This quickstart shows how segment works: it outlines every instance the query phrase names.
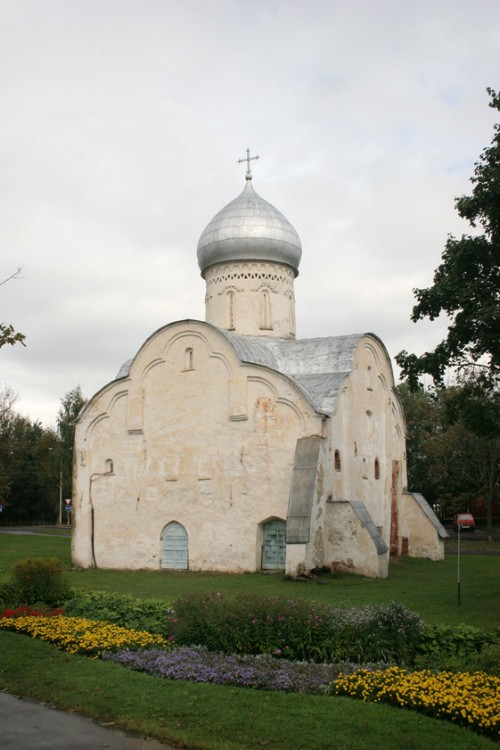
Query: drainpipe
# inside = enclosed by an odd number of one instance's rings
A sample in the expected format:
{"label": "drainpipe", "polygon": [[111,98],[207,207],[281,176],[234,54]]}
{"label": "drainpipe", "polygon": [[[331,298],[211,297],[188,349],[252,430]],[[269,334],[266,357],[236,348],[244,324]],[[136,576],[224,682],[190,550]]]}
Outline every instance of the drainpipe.
{"label": "drainpipe", "polygon": [[106,476],[109,472],[103,473],[95,473],[90,476],[89,485],[89,499],[91,514],[91,556],[93,567],[97,569],[98,565],[97,567],[95,552],[95,519],[94,508],[91,495],[92,489],[92,483],[101,477]]}

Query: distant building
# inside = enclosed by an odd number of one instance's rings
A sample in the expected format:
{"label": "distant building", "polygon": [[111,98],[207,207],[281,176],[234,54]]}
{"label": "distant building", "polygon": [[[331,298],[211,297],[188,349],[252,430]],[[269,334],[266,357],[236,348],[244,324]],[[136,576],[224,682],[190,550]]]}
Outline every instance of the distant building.
{"label": "distant building", "polygon": [[299,236],[285,217],[254,191],[249,168],[244,191],[211,219],[198,243],[198,262],[206,284],[206,322],[187,320],[170,323],[153,333],[113,380],[90,399],[77,421],[75,443],[73,563],[79,566],[128,569],[185,569],[241,572],[284,568],[292,577],[322,566],[373,577],[387,577],[389,556],[404,554],[438,560],[443,558],[445,530],[421,495],[406,492],[405,423],[387,351],[379,338],[371,333],[296,340],[294,285],[302,253]]}

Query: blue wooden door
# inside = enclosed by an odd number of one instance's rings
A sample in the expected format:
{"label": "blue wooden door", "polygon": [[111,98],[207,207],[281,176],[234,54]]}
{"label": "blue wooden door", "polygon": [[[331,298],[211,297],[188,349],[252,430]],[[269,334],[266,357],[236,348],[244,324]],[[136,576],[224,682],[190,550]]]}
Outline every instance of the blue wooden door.
{"label": "blue wooden door", "polygon": [[286,525],[285,521],[279,520],[273,520],[263,524],[262,569],[284,569],[286,560],[286,538],[285,533],[286,529]]}
{"label": "blue wooden door", "polygon": [[162,554],[161,559],[161,568],[170,569],[179,569],[184,570],[188,568],[188,539],[186,529],[180,524],[176,522],[172,522],[163,529],[161,537]]}

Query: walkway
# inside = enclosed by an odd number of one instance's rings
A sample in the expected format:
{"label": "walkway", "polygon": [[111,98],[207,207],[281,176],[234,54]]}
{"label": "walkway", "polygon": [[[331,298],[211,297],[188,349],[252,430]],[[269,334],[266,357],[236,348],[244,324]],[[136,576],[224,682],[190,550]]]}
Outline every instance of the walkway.
{"label": "walkway", "polygon": [[132,737],[117,729],[106,728],[91,720],[73,713],[67,713],[33,701],[27,698],[22,698],[0,691],[0,712],[1,744],[2,750],[99,750],[104,747],[110,750],[173,750],[172,746],[166,745],[145,737]]}

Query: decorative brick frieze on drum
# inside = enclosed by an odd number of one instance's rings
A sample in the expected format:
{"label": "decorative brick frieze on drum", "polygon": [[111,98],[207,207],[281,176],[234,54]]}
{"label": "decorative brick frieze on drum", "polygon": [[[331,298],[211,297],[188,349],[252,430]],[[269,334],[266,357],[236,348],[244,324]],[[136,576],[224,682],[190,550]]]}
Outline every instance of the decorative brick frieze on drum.
{"label": "decorative brick frieze on drum", "polygon": [[208,269],[205,276],[206,286],[206,321],[220,327],[245,335],[270,335],[274,337],[289,339],[295,337],[294,272],[288,267],[270,263],[229,263],[214,266]]}

